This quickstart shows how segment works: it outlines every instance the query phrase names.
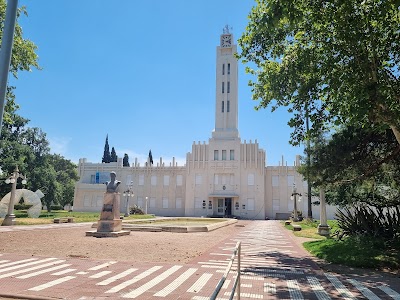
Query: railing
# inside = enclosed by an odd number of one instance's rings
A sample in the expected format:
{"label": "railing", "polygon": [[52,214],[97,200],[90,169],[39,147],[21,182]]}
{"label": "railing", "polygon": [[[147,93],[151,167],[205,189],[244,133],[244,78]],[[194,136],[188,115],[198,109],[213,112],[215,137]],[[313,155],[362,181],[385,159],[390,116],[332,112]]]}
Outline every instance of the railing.
{"label": "railing", "polygon": [[235,280],[233,286],[229,300],[232,300],[236,291],[237,295],[237,300],[240,300],[240,270],[241,248],[241,242],[237,242],[236,246],[233,253],[229,263],[227,267],[214,292],[210,298],[210,300],[215,300],[219,293],[231,269],[236,256],[237,256],[237,275]]}

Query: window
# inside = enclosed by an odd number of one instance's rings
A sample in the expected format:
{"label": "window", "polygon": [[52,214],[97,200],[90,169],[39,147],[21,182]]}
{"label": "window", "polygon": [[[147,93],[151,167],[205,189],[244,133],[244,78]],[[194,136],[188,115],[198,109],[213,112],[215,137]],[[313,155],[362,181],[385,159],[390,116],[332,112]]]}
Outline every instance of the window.
{"label": "window", "polygon": [[222,106],[221,111],[224,112],[224,101],[222,101]]}
{"label": "window", "polygon": [[219,151],[218,150],[214,150],[214,160],[219,160]]}
{"label": "window", "polygon": [[162,203],[162,207],[163,209],[167,209],[168,207],[168,201],[169,203],[168,198],[164,197],[163,196]]}
{"label": "window", "polygon": [[199,199],[201,198],[195,197],[195,208],[202,208],[202,201]]}
{"label": "window", "polygon": [[253,198],[248,198],[247,201],[247,210],[252,211],[256,210],[255,209],[255,203]]}
{"label": "window", "polygon": [[230,74],[230,63],[228,63],[227,70],[227,74]]}
{"label": "window", "polygon": [[288,175],[287,178],[287,186],[289,187],[293,187],[294,183],[294,175]]}
{"label": "window", "polygon": [[132,175],[127,175],[126,180],[126,184],[127,186],[131,184],[133,184]]}
{"label": "window", "polygon": [[222,93],[224,93],[224,82],[222,82]]}
{"label": "window", "polygon": [[92,184],[96,183],[95,176],[96,175],[91,175],[90,183]]}
{"label": "window", "polygon": [[139,177],[139,185],[142,186],[144,185],[144,174],[140,174]]}
{"label": "window", "polygon": [[227,93],[230,93],[230,83],[228,80],[227,85]]}
{"label": "window", "polygon": [[273,199],[273,211],[279,211],[280,209],[280,201],[279,199],[275,199],[274,201]]}
{"label": "window", "polygon": [[169,175],[164,175],[164,186],[169,186],[169,179],[170,179]]}
{"label": "window", "polygon": [[252,173],[248,174],[248,186],[254,186],[254,175],[255,174]]}
{"label": "window", "polygon": [[157,182],[157,176],[153,175],[151,177],[151,184],[152,186],[156,186]]}
{"label": "window", "polygon": [[222,67],[222,75],[225,75],[225,64],[223,64]]}
{"label": "window", "polygon": [[230,160],[234,160],[234,150],[230,150]]}
{"label": "window", "polygon": [[182,207],[182,198],[176,198],[175,202],[175,206],[177,209],[181,209]]}
{"label": "window", "polygon": [[137,204],[138,207],[143,208],[144,207],[143,202],[143,198],[142,197],[138,197]]}
{"label": "window", "polygon": [[274,187],[278,187],[279,185],[279,176],[277,175],[272,175],[272,186]]}
{"label": "window", "polygon": [[149,207],[151,208],[155,208],[156,206],[156,198],[152,197],[150,198]]}
{"label": "window", "polygon": [[177,175],[176,180],[176,185],[178,186],[182,186],[183,182],[183,176],[181,175]]}
{"label": "window", "polygon": [[201,185],[202,183],[202,175],[200,174],[196,174],[195,177],[195,184],[197,185]]}
{"label": "window", "polygon": [[222,177],[222,185],[226,185],[227,183],[227,175],[224,174],[220,177]]}
{"label": "window", "polygon": [[218,174],[214,174],[214,183],[216,186],[219,182],[219,178]]}
{"label": "window", "polygon": [[228,99],[227,104],[227,112],[230,112],[230,102]]}
{"label": "window", "polygon": [[226,150],[222,150],[222,160],[226,160]]}

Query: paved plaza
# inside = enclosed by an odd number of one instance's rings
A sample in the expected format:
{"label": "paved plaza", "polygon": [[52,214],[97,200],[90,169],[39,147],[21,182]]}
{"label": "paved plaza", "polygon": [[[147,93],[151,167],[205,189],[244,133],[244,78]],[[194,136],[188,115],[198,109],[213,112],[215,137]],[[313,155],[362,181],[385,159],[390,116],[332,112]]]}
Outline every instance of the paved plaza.
{"label": "paved plaza", "polygon": [[[179,299],[208,300],[225,270],[237,241],[242,242],[241,279],[241,300],[256,299],[393,299],[400,300],[400,278],[378,275],[367,272],[361,275],[346,275],[327,272],[322,270],[299,244],[290,232],[283,228],[279,221],[253,221],[247,223],[234,234],[188,264],[178,264],[118,261],[118,258],[103,260],[72,258],[46,257],[5,253],[0,253],[0,297],[19,299]],[[0,227],[0,242],[2,232],[13,230],[47,230],[58,226],[53,225],[6,227]],[[227,279],[217,299],[228,299],[234,279],[231,274]],[[72,224],[67,226],[82,226],[82,234],[84,234],[83,224]],[[241,226],[241,221],[231,226]]]}

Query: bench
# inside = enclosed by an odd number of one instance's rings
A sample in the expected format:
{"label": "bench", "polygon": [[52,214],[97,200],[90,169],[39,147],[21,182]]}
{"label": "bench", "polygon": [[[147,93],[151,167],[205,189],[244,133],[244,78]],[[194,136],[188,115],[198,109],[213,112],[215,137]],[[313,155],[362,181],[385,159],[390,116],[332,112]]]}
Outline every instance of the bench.
{"label": "bench", "polygon": [[56,223],[73,223],[74,221],[74,217],[61,217],[59,218],[54,218],[53,222]]}
{"label": "bench", "polygon": [[285,225],[290,225],[291,223],[291,221],[290,220],[286,220],[285,223]]}
{"label": "bench", "polygon": [[300,225],[292,225],[293,229],[293,231],[301,231],[301,229],[302,229]]}

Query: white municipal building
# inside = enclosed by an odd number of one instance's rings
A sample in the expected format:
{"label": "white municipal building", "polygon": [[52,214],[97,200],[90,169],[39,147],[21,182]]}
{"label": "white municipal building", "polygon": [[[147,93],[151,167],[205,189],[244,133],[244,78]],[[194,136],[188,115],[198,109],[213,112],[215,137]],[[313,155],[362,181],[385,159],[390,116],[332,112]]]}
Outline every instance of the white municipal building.
{"label": "white municipal building", "polygon": [[[306,195],[307,185],[296,171],[296,166],[286,166],[283,162],[278,166],[266,166],[266,151],[259,148],[257,141],[242,141],[239,136],[238,123],[238,62],[234,55],[237,50],[232,34],[225,28],[217,50],[215,113],[215,128],[208,143],[193,143],[191,152],[187,153],[185,166],[178,166],[174,159],[167,165],[161,160],[153,165],[148,161],[143,167],[136,161],[129,167],[123,167],[122,158],[112,163],[90,163],[84,158],[80,159],[78,168],[80,179],[75,188],[74,211],[100,212],[103,204],[104,182],[109,180],[109,173],[114,170],[117,174],[117,179],[121,181],[120,192],[126,191],[130,185],[134,197],[121,197],[121,212],[125,211],[127,200],[129,206],[138,205],[149,213],[159,216],[185,216],[189,217],[212,216],[227,216],[250,219],[276,219],[287,218],[288,214],[293,211],[294,203],[290,198],[295,183],[298,193]],[[298,202],[298,209],[303,211],[303,215],[307,215],[307,201]],[[319,218],[319,206],[313,206],[313,218]],[[328,218],[333,218],[334,209],[328,207]],[[300,162],[297,156],[296,165]]]}

